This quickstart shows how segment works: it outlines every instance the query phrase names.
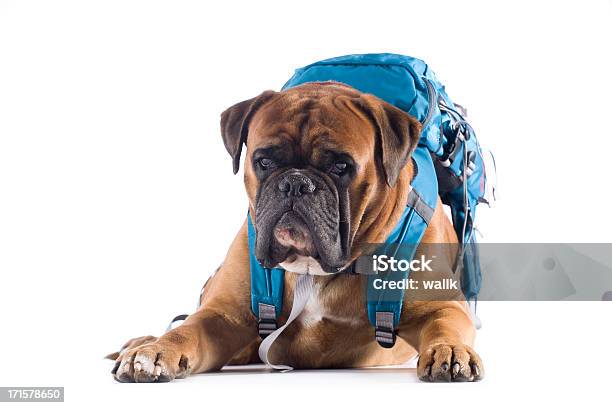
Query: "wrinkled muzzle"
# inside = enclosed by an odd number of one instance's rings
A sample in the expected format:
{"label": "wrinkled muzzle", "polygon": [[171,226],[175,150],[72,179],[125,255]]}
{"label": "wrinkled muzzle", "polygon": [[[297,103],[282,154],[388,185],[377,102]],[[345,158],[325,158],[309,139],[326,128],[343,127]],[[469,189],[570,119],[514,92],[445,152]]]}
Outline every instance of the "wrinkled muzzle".
{"label": "wrinkled muzzle", "polygon": [[297,169],[289,169],[269,176],[261,185],[256,198],[255,209],[256,215],[255,219],[256,241],[255,254],[259,262],[266,267],[272,268],[285,261],[290,261],[298,256],[310,257],[317,260],[324,272],[335,273],[347,265],[350,256],[348,191],[339,191],[329,177],[309,170]]}

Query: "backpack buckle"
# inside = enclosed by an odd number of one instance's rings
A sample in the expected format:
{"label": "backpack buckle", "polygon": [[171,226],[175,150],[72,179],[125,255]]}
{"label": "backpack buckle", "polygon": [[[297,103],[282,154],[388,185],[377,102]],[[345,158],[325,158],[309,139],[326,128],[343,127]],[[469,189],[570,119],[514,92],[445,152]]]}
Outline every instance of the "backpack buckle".
{"label": "backpack buckle", "polygon": [[261,338],[264,338],[273,332],[278,328],[276,318],[276,306],[262,303],[259,303],[258,306],[259,315],[258,326],[258,332]]}
{"label": "backpack buckle", "polygon": [[392,348],[396,341],[396,335],[394,327],[394,312],[376,312],[376,318],[375,337],[380,346],[384,348]]}
{"label": "backpack buckle", "polygon": [[376,339],[380,346],[384,348],[391,348],[394,346],[396,339],[396,335],[394,331],[389,329],[385,328],[376,327],[375,331],[375,335]]}

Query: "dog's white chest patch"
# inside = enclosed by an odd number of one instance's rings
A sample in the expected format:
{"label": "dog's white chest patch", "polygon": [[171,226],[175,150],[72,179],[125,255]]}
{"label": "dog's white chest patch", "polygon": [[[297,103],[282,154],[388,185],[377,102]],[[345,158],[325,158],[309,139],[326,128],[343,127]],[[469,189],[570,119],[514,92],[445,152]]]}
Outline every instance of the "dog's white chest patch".
{"label": "dog's white chest patch", "polygon": [[310,299],[306,304],[298,319],[304,326],[313,326],[323,321],[324,318],[330,322],[342,324],[357,324],[356,319],[350,317],[338,316],[328,311],[321,299],[321,287],[319,284],[315,284],[312,291]]}
{"label": "dog's white chest patch", "polygon": [[307,326],[311,326],[316,324],[322,321],[325,314],[325,308],[319,298],[319,285],[315,285],[313,288],[313,291],[310,298],[301,314],[300,314],[299,318],[302,323]]}

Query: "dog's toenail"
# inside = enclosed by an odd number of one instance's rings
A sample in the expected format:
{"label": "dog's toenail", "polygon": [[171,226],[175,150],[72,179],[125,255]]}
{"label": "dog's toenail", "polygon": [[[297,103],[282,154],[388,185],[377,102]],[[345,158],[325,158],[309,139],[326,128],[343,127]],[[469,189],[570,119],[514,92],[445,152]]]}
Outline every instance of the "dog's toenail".
{"label": "dog's toenail", "polygon": [[452,369],[452,374],[454,377],[457,376],[461,368],[459,363],[457,362],[453,364]]}
{"label": "dog's toenail", "polygon": [[478,366],[476,364],[472,364],[471,366],[473,375],[476,377],[478,377],[480,374]]}
{"label": "dog's toenail", "polygon": [[446,362],[444,362],[441,366],[442,371],[446,372],[449,368],[449,364]]}
{"label": "dog's toenail", "polygon": [[136,362],[134,365],[134,370],[137,371],[141,371],[142,367],[141,363],[140,362]]}

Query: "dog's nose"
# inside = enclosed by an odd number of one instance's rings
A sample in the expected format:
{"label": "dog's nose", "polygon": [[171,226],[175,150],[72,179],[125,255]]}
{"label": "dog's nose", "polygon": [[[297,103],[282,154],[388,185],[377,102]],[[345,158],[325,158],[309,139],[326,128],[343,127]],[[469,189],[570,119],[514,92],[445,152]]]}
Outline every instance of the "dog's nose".
{"label": "dog's nose", "polygon": [[315,191],[315,186],[311,179],[306,176],[302,174],[295,173],[291,173],[284,176],[280,181],[278,185],[280,191],[285,193],[289,196],[299,197],[303,194],[307,194],[311,193]]}

